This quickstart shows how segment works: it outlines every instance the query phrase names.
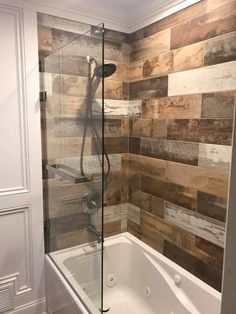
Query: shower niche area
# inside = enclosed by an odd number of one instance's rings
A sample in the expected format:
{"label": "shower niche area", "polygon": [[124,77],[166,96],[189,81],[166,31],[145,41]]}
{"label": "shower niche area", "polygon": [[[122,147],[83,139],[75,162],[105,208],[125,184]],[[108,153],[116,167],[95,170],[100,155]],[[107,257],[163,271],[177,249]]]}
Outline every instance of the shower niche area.
{"label": "shower niche area", "polygon": [[[212,1],[202,1],[131,34],[108,30],[102,25],[93,26],[49,15],[38,13],[38,26],[41,96],[41,116],[43,155],[44,213],[47,293],[49,312],[57,314],[139,313],[156,314],[158,309],[161,314],[220,314],[222,277],[233,127],[234,122],[236,57],[235,53],[236,27],[233,21],[234,3],[214,5]],[[190,26],[192,30],[190,36],[181,36]],[[224,29],[220,29],[224,10]],[[197,30],[201,22],[201,37]]]}

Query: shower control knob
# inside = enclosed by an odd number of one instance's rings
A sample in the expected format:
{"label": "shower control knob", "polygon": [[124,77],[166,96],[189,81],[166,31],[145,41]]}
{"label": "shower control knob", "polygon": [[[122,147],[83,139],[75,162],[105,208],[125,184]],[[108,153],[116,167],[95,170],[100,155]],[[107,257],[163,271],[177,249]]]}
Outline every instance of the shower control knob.
{"label": "shower control knob", "polygon": [[100,206],[100,199],[99,194],[94,194],[87,193],[82,197],[81,201],[82,211],[86,214],[91,214],[99,210]]}
{"label": "shower control knob", "polygon": [[91,209],[97,209],[98,207],[97,203],[95,201],[91,200],[87,203],[88,208]]}

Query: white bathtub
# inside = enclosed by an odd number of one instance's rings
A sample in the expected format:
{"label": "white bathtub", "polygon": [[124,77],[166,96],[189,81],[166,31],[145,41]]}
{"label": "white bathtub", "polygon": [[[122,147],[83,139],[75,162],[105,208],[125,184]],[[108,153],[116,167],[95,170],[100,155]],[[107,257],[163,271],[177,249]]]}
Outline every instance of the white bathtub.
{"label": "white bathtub", "polygon": [[[104,304],[110,308],[108,314],[220,314],[221,298],[221,294],[191,274],[128,233],[124,233],[120,235],[105,239],[104,256]],[[88,245],[83,245],[51,253],[51,256],[54,262],[67,279],[72,287],[76,294],[72,291],[49,258],[47,256],[47,268],[58,277],[64,285],[64,291],[68,291],[73,301],[73,313],[89,313],[96,314],[100,313],[99,309],[100,303],[100,273],[101,251],[90,253],[86,252]],[[87,310],[76,297],[77,293],[86,304]],[[48,311],[53,314],[53,309]],[[72,313],[72,309],[70,311],[64,313]],[[48,285],[52,285],[51,281]]]}

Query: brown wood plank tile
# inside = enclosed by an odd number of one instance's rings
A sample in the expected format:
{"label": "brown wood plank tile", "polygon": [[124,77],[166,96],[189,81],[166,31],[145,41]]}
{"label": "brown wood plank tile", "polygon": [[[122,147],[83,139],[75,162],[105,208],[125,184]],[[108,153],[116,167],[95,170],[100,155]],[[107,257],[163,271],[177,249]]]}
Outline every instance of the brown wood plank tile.
{"label": "brown wood plank tile", "polygon": [[[124,81],[122,84],[122,97],[121,99],[125,100],[129,100],[129,83]],[[105,99],[106,97],[106,92],[105,94]],[[119,99],[118,97],[117,99]],[[105,89],[106,91],[106,88]]]}
{"label": "brown wood plank tile", "polygon": [[132,62],[130,64],[130,72],[129,77],[130,81],[133,81],[142,80],[143,63],[141,59],[140,61]]}
{"label": "brown wood plank tile", "polygon": [[220,270],[222,270],[223,266],[223,254],[220,253],[224,251],[222,247],[220,247],[191,233],[180,228],[178,228],[178,241],[177,245],[182,249],[198,259],[219,269]]}
{"label": "brown wood plank tile", "polygon": [[120,187],[122,188],[128,186],[128,179],[129,181],[128,172],[126,171],[117,171],[113,172],[110,172],[110,173],[106,181],[106,183],[109,188],[115,188]]}
{"label": "brown wood plank tile", "polygon": [[197,248],[204,252],[208,255],[211,255],[214,260],[213,263],[210,260],[209,263],[211,264],[215,267],[222,271],[223,269],[224,250],[224,249],[206,240],[199,237],[196,237],[195,243]]}
{"label": "brown wood plank tile", "polygon": [[168,53],[164,53],[154,56],[155,57],[145,59],[142,63],[142,76],[143,78],[147,78],[155,76],[159,76],[171,73],[172,72],[173,64],[173,56],[172,52]]}
{"label": "brown wood plank tile", "polygon": [[141,108],[142,114],[141,112],[142,118],[149,119],[158,119],[159,117],[159,108],[158,104],[159,100],[158,98],[156,98],[151,99],[143,99],[142,102],[142,110]]}
{"label": "brown wood plank tile", "polygon": [[[92,242],[97,240],[95,236],[86,228],[84,229],[82,229],[64,233],[56,235],[56,247],[53,249],[51,246],[51,250],[59,250],[72,247],[75,246],[87,243]],[[51,243],[51,238],[50,241]]]}
{"label": "brown wood plank tile", "polygon": [[121,220],[116,221],[107,223],[104,224],[104,237],[108,237],[121,233]]}
{"label": "brown wood plank tile", "polygon": [[172,72],[173,64],[173,54],[174,53],[171,52],[167,53],[161,53],[153,57],[148,58],[133,62],[131,62],[130,69],[130,79],[131,81],[144,79],[156,76],[160,76],[171,73]]}
{"label": "brown wood plank tile", "polygon": [[202,214],[220,221],[225,222],[226,220],[227,202],[227,198],[225,197],[221,197],[217,195],[209,194],[204,192],[198,191],[197,196],[197,211]]}
{"label": "brown wood plank tile", "polygon": [[[122,81],[108,80],[105,81],[106,86],[105,84],[106,87],[104,91],[104,95],[105,99],[115,99],[119,100],[122,99],[126,99],[125,96],[125,92],[124,87]],[[101,86],[102,86],[101,84],[96,94],[97,97],[101,97],[102,93],[101,92]]]}
{"label": "brown wood plank tile", "polygon": [[167,241],[164,241],[164,255],[193,274],[216,289],[220,291],[221,289],[222,276],[222,272],[221,271],[202,261],[193,256]]}
{"label": "brown wood plank tile", "polygon": [[73,231],[88,227],[89,223],[89,216],[83,213],[75,213],[69,215],[52,218],[50,220],[50,232],[53,234],[59,234]]}
{"label": "brown wood plank tile", "polygon": [[149,194],[165,200],[193,210],[196,209],[196,203],[197,193],[196,189],[189,187],[169,182],[164,181],[148,176],[141,175],[141,190]]}
{"label": "brown wood plank tile", "polygon": [[214,119],[201,119],[199,125],[199,141],[203,143],[208,143],[224,145],[231,145],[232,136],[233,124],[233,119],[218,119],[220,120]]}
{"label": "brown wood plank tile", "polygon": [[234,33],[231,33],[209,41],[205,43],[205,49],[204,64],[205,66],[228,62],[236,60],[236,32],[232,32]]}
{"label": "brown wood plank tile", "polygon": [[140,59],[145,59],[143,58],[154,56],[162,52],[168,52],[170,49],[170,31],[171,30],[167,29],[160,32],[154,34],[148,37],[132,43],[131,46],[131,61],[136,61]]}
{"label": "brown wood plank tile", "polygon": [[89,70],[88,65],[86,58],[87,57],[82,57],[77,55],[67,54],[60,54],[62,55],[55,54],[51,54],[51,55],[44,59],[43,71],[49,73],[63,74],[68,75],[79,76],[88,77]]}
{"label": "brown wood plank tile", "polygon": [[198,189],[200,191],[224,197],[227,197],[228,191],[228,174],[220,171],[211,170],[198,167],[194,166],[186,165],[180,163],[172,162],[167,161],[166,170],[166,177],[169,182],[189,187],[194,189]]}
{"label": "brown wood plank tile", "polygon": [[130,100],[139,99],[145,98],[146,99],[157,97],[162,97],[167,96],[168,82],[168,76],[161,76],[163,77],[158,77],[144,80],[140,81],[131,82],[130,85],[130,91],[129,89],[130,95]]}
{"label": "brown wood plank tile", "polygon": [[160,159],[179,162],[186,164],[197,165],[198,161],[199,145],[196,143],[181,142],[166,140],[159,139],[141,138],[141,155],[147,156]]}
{"label": "brown wood plank tile", "polygon": [[214,10],[225,5],[230,3],[231,2],[233,1],[231,0],[208,0],[207,3],[207,11],[209,12]]}
{"label": "brown wood plank tile", "polygon": [[104,135],[107,136],[121,136],[121,128],[122,120],[120,119],[105,119],[104,124]]}
{"label": "brown wood plank tile", "polygon": [[184,141],[195,142],[207,143],[223,145],[231,145],[233,121],[232,119],[191,119],[193,120],[187,119],[174,119],[168,120],[167,131],[167,139],[172,140]]}
{"label": "brown wood plank tile", "polygon": [[235,0],[227,5],[219,8],[210,13],[203,15],[185,23],[179,25],[173,28],[171,32],[171,50],[174,49],[186,46],[211,38],[225,34],[236,30],[236,11]]}
{"label": "brown wood plank tile", "polygon": [[147,228],[145,229],[150,231],[149,232],[160,234],[166,239],[167,239],[171,242],[176,242],[177,240],[177,232],[175,228],[172,228],[171,224],[158,217],[147,211],[141,209],[140,214],[140,222],[141,228]]}
{"label": "brown wood plank tile", "polygon": [[195,119],[182,119],[176,120],[178,119],[170,119],[169,121],[168,119],[167,130],[167,138],[170,140],[186,141],[193,142],[199,142],[199,120]]}
{"label": "brown wood plank tile", "polygon": [[[128,138],[126,137],[105,137],[105,148],[107,153],[110,154],[120,153],[124,153],[128,152]],[[92,150],[93,154],[96,154],[95,143],[95,139],[92,139]]]}
{"label": "brown wood plank tile", "polygon": [[130,122],[130,136],[135,137],[152,137],[165,139],[167,136],[167,131],[166,120],[160,120],[154,119],[156,120],[149,119],[145,119],[139,118],[141,119],[135,118],[137,119],[131,119]]}
{"label": "brown wood plank tile", "polygon": [[121,187],[113,188],[107,187],[104,193],[104,204],[105,202],[106,206],[109,206],[117,204],[124,203],[128,201],[128,188],[126,187]]}
{"label": "brown wood plank tile", "polygon": [[[130,41],[131,43],[159,32],[165,29],[167,29],[194,18],[198,16],[200,16],[206,13],[206,4],[207,2],[208,1],[204,0],[177,12],[165,18],[151,24],[133,33],[128,37],[130,37]],[[226,1],[228,0],[224,0],[222,1]],[[213,1],[215,0],[210,0]],[[221,0],[216,0],[219,1]]]}
{"label": "brown wood plank tile", "polygon": [[[89,50],[91,56],[101,61],[101,38],[98,38],[84,35],[78,38],[79,34],[52,28],[53,44],[53,49],[55,50],[59,49],[64,45],[63,52],[66,53],[70,53],[74,54],[74,51],[79,51],[81,56],[87,56]],[[118,61],[122,61],[122,43],[117,42],[109,40],[105,40],[106,44],[105,45],[105,59],[108,60]],[[66,46],[65,45],[72,41],[73,42]]]}
{"label": "brown wood plank tile", "polygon": [[128,220],[128,232],[129,232],[148,245],[154,249],[161,253],[163,252],[163,238],[161,234],[157,232],[153,232],[145,226],[141,226],[136,224],[130,220]]}
{"label": "brown wood plank tile", "polygon": [[226,118],[233,119],[234,115],[235,96],[236,94],[233,92],[229,92],[227,93],[215,93],[203,94],[202,105],[202,118]]}
{"label": "brown wood plank tile", "polygon": [[173,66],[173,71],[176,72],[181,71],[198,68],[202,66],[203,66],[204,48],[204,44],[202,43],[198,43],[184,47],[181,48],[174,51]]}
{"label": "brown wood plank tile", "polygon": [[137,118],[139,119],[131,119],[130,122],[130,136],[135,137],[152,137],[153,135],[153,120],[151,119],[141,119]]}
{"label": "brown wood plank tile", "polygon": [[161,179],[165,179],[165,170],[166,162],[163,160],[156,159],[139,155],[130,154],[129,159],[129,169],[132,171],[136,171],[140,173],[141,174],[152,176]]}
{"label": "brown wood plank tile", "polygon": [[129,179],[128,184],[129,188],[136,189],[140,189],[141,174],[140,176],[139,172],[129,170]]}
{"label": "brown wood plank tile", "polygon": [[163,98],[151,99],[143,100],[142,105],[142,118],[165,119],[195,119],[201,117],[201,109],[202,95],[183,95],[184,96],[161,97]]}
{"label": "brown wood plank tile", "polygon": [[141,141],[139,137],[129,137],[129,153],[134,154],[140,154],[140,143]]}
{"label": "brown wood plank tile", "polygon": [[129,63],[130,65],[130,44],[128,43],[122,43],[122,52],[123,62]]}
{"label": "brown wood plank tile", "polygon": [[154,196],[141,191],[142,190],[130,189],[129,194],[129,202],[140,208],[150,212],[162,218],[164,217],[164,200],[161,199]]}
{"label": "brown wood plank tile", "polygon": [[158,139],[166,139],[167,137],[167,120],[163,119],[154,119],[153,122],[153,138]]}
{"label": "brown wood plank tile", "polygon": [[200,95],[188,95],[184,96],[177,96],[160,98],[158,99],[159,115],[158,117],[161,119],[173,119],[171,118],[179,119],[188,118],[188,117],[192,119],[200,117],[201,107],[201,102],[202,96]]}

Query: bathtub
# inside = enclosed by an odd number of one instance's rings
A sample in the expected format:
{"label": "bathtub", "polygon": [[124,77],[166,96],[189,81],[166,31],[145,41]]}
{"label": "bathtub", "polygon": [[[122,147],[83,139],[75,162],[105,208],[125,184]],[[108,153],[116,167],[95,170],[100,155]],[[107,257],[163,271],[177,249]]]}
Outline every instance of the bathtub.
{"label": "bathtub", "polygon": [[[124,233],[106,239],[104,245],[104,307],[111,309],[106,313],[113,314],[220,314],[221,300],[221,294],[206,284],[135,237],[128,233]],[[54,299],[54,303],[58,307],[62,302],[63,298],[67,299],[67,306],[71,307],[68,312],[59,311],[61,313],[96,314],[100,313],[99,308],[100,304],[101,252],[98,246],[92,248],[86,244],[55,252],[46,257],[46,268],[49,273],[47,277],[50,282],[46,285],[52,286],[59,278],[63,293],[55,292],[59,300]],[[53,289],[49,293],[49,298],[53,299]],[[54,313],[54,310],[49,308],[48,313]],[[62,303],[61,307],[67,309]]]}

